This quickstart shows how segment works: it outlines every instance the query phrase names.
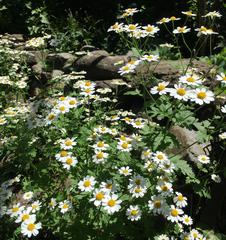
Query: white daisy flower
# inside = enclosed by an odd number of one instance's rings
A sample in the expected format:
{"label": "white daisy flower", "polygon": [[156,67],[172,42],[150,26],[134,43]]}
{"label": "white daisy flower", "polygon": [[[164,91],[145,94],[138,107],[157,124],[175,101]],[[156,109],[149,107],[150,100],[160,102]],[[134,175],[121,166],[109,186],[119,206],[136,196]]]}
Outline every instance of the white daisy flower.
{"label": "white daisy flower", "polygon": [[127,16],[133,16],[135,12],[136,13],[140,11],[136,8],[128,8],[124,10],[124,12],[126,15]]}
{"label": "white daisy flower", "polygon": [[114,214],[112,213],[117,212],[119,211],[121,207],[120,205],[122,202],[122,201],[118,199],[118,195],[114,194],[110,195],[107,195],[103,200],[103,204],[102,204],[104,208],[104,210],[106,210],[108,214]]}
{"label": "white daisy flower", "polygon": [[221,111],[222,113],[226,113],[226,105],[225,105],[221,107]]}
{"label": "white daisy flower", "polygon": [[76,158],[71,156],[67,156],[69,157],[66,157],[62,159],[63,167],[64,168],[68,170],[70,170],[70,168],[75,166],[78,162]]}
{"label": "white daisy flower", "polygon": [[221,140],[225,140],[226,138],[226,132],[222,132],[224,133],[219,134],[219,137]]}
{"label": "white daisy flower", "polygon": [[76,108],[78,105],[79,104],[77,99],[73,97],[68,97],[67,100],[67,106],[70,108]]}
{"label": "white daisy flower", "polygon": [[103,189],[103,191],[108,193],[112,192],[112,193],[116,191],[116,185],[112,180],[108,180],[105,182],[101,182],[100,187],[102,191]]}
{"label": "white daisy flower", "polygon": [[63,200],[65,201],[59,202],[59,206],[58,207],[60,208],[60,212],[63,214],[67,212],[72,206],[70,202],[67,200]]}
{"label": "white daisy flower", "polygon": [[179,85],[175,84],[174,87],[174,89],[170,89],[169,91],[171,96],[175,98],[180,100],[187,101],[190,97],[190,90],[186,89],[186,87],[184,87],[181,85]]}
{"label": "white daisy flower", "polygon": [[148,172],[152,172],[155,168],[156,167],[155,163],[151,160],[149,160],[145,162],[144,168],[146,168]]}
{"label": "white daisy flower", "polygon": [[55,157],[58,161],[62,161],[64,158],[69,157],[72,155],[72,152],[68,152],[68,151],[63,150],[61,151],[55,155]]}
{"label": "white daisy flower", "polygon": [[182,222],[183,224],[188,226],[193,224],[193,221],[191,217],[187,215],[183,215],[185,216],[182,216]]}
{"label": "white daisy flower", "polygon": [[123,152],[130,152],[132,149],[132,144],[130,142],[126,141],[119,141],[117,147],[117,149]]}
{"label": "white daisy flower", "polygon": [[77,143],[75,142],[75,138],[68,138],[64,139],[61,139],[60,141],[60,145],[61,149],[67,150],[72,149],[73,149],[73,148]]}
{"label": "white daisy flower", "polygon": [[151,36],[158,32],[160,29],[157,27],[153,25],[147,24],[149,25],[145,26],[142,27],[148,35],[152,35]]}
{"label": "white daisy flower", "polygon": [[170,239],[167,235],[163,234],[162,234],[158,236],[157,236],[156,240],[170,240]]}
{"label": "white daisy flower", "polygon": [[137,25],[139,24],[129,24],[124,26],[124,30],[128,32],[134,32],[136,31],[141,27]]}
{"label": "white daisy flower", "polygon": [[45,122],[46,120],[46,125],[47,125],[51,124],[54,120],[56,120],[58,116],[57,113],[53,112],[50,112],[47,116]]}
{"label": "white daisy flower", "polygon": [[193,17],[197,15],[191,12],[193,11],[182,11],[182,15],[183,14],[189,17]]}
{"label": "white daisy flower", "polygon": [[134,178],[129,179],[129,186],[136,187],[142,187],[146,186],[146,182],[145,178],[139,175],[135,175],[135,176],[132,177]]}
{"label": "white daisy flower", "polygon": [[132,174],[132,169],[129,168],[129,166],[124,166],[126,167],[121,167],[119,170],[119,174],[121,175],[128,176]]}
{"label": "white daisy flower", "polygon": [[163,196],[171,195],[173,192],[172,184],[168,182],[161,182],[163,183],[158,183],[158,186],[157,184],[156,188],[160,194],[165,195]]}
{"label": "white daisy flower", "polygon": [[141,57],[141,60],[150,62],[154,62],[159,61],[159,55],[145,55]]}
{"label": "white daisy flower", "polygon": [[60,103],[62,104],[58,104],[54,109],[54,112],[57,114],[61,114],[59,113],[64,114],[68,112],[69,112],[69,107],[64,103]]}
{"label": "white daisy flower", "polygon": [[140,118],[138,118],[134,119],[131,123],[131,124],[134,128],[141,129],[145,126],[146,122],[144,119]]}
{"label": "white daisy flower", "polygon": [[199,32],[198,33],[197,35],[199,36],[203,34],[204,35],[208,35],[217,34],[219,33],[215,32],[211,29],[209,29],[203,26],[201,26],[201,27],[194,30]]}
{"label": "white daisy flower", "polygon": [[220,81],[224,84],[226,84],[226,77],[225,73],[221,72],[223,73],[219,73],[216,77],[216,80],[219,81]]}
{"label": "white daisy flower", "polygon": [[161,19],[156,23],[158,24],[162,24],[170,22],[170,19],[169,18],[165,18],[165,17]]}
{"label": "white daisy flower", "polygon": [[106,192],[102,191],[104,190],[99,189],[95,189],[95,191],[93,193],[93,198],[90,199],[90,202],[93,202],[95,206],[100,206],[106,195]]}
{"label": "white daisy flower", "polygon": [[138,206],[136,204],[135,206],[131,205],[130,205],[128,209],[126,210],[126,214],[129,220],[133,221],[137,221],[141,219],[141,213],[142,213]]}
{"label": "white daisy flower", "polygon": [[221,182],[221,179],[219,175],[213,174],[212,173],[211,178],[214,182],[219,183]]}
{"label": "white daisy flower", "polygon": [[162,195],[155,195],[150,198],[152,199],[148,201],[148,206],[150,211],[154,213],[152,214],[165,214],[168,208],[168,206],[165,200]]}
{"label": "white daisy flower", "polygon": [[135,71],[135,67],[132,65],[128,64],[120,68],[119,69],[118,73],[121,75],[132,73],[136,72]]}
{"label": "white daisy flower", "polygon": [[145,194],[147,191],[147,187],[145,186],[141,186],[143,187],[136,185],[129,185],[128,187],[129,191],[132,195],[132,197],[138,198],[142,198]]}
{"label": "white daisy flower", "polygon": [[181,217],[182,216],[179,216],[183,214],[183,210],[180,210],[182,209],[176,207],[173,205],[171,205],[170,208],[169,213],[167,215],[167,220],[171,221],[172,222],[177,222],[181,221]]}
{"label": "white daisy flower", "polygon": [[202,236],[196,229],[193,229],[190,231],[189,238],[190,236],[189,240],[196,240],[200,239],[201,235]]}
{"label": "white daisy flower", "polygon": [[221,18],[222,16],[219,12],[215,11],[211,11],[213,12],[210,12],[203,16],[204,17],[209,17],[213,19],[213,18],[218,17],[216,18]]}
{"label": "white daisy flower", "polygon": [[33,195],[33,192],[29,191],[30,192],[27,192],[23,194],[23,198],[24,200],[28,200],[32,199]]}
{"label": "white daisy flower", "polygon": [[8,209],[6,213],[9,215],[11,216],[9,217],[15,217],[17,216],[24,210],[25,206],[21,206],[21,204],[19,203],[16,204],[11,207],[13,208]]}
{"label": "white daisy flower", "polygon": [[57,203],[55,198],[51,198],[50,203],[49,201],[49,205],[48,203],[50,209],[54,209],[56,207]]}
{"label": "white daisy flower", "polygon": [[119,23],[117,22],[109,28],[108,31],[109,32],[113,31],[117,33],[122,32],[124,30],[123,25],[123,23]]}
{"label": "white daisy flower", "polygon": [[171,16],[169,19],[172,21],[177,21],[181,19],[182,18],[178,18],[174,16]]}
{"label": "white daisy flower", "polygon": [[41,203],[38,199],[36,202],[35,200],[32,204],[31,202],[31,212],[34,213],[40,210],[41,204]]}
{"label": "white daisy flower", "polygon": [[36,216],[35,214],[31,214],[31,210],[32,210],[30,207],[20,213],[18,217],[15,222],[18,223],[28,221],[36,221]]}
{"label": "white daisy flower", "polygon": [[188,26],[184,26],[182,27],[178,27],[175,29],[173,31],[174,34],[181,34],[185,33],[190,32],[191,29],[189,28],[186,27]]}
{"label": "white daisy flower", "polygon": [[152,152],[150,149],[146,149],[142,151],[141,155],[141,159],[144,160],[150,160],[152,156],[153,153]]}
{"label": "white daisy flower", "polygon": [[105,150],[110,146],[103,141],[98,141],[97,143],[93,145],[93,147],[95,150],[96,151],[101,151]]}
{"label": "white daisy flower", "polygon": [[30,220],[32,221],[26,221],[21,224],[21,233],[25,236],[29,238],[32,236],[37,236],[39,232],[39,229],[43,228],[42,227],[41,223],[40,222],[36,223],[35,222],[35,221]]}
{"label": "white daisy flower", "polygon": [[100,151],[96,151],[94,156],[93,157],[93,162],[97,164],[99,164],[104,163],[104,162],[107,158],[109,154],[105,152]]}
{"label": "white daisy flower", "polygon": [[195,74],[188,74],[184,75],[179,78],[179,82],[185,84],[192,86],[197,86],[201,84],[202,84],[202,80],[201,80],[200,76],[199,76]]}
{"label": "white daisy flower", "polygon": [[193,101],[198,104],[201,105],[205,103],[209,104],[212,101],[214,101],[214,94],[213,92],[208,90],[204,88],[200,88],[202,89],[196,89],[191,92],[191,101]]}
{"label": "white daisy flower", "polygon": [[207,164],[210,163],[210,158],[208,156],[204,155],[200,155],[197,157],[197,161],[203,164]]}
{"label": "white daisy flower", "polygon": [[3,125],[7,123],[7,121],[5,117],[0,117],[0,125]]}
{"label": "white daisy flower", "polygon": [[168,94],[166,93],[170,90],[167,88],[166,88],[169,83],[170,82],[162,82],[160,83],[156,86],[152,88],[151,89],[151,94],[160,94],[158,95]]}
{"label": "white daisy flower", "polygon": [[163,161],[168,161],[168,158],[166,154],[162,152],[158,151],[155,153],[153,153],[152,160],[157,163],[159,164],[165,162]]}
{"label": "white daisy flower", "polygon": [[85,176],[87,177],[83,178],[83,180],[79,181],[78,186],[78,188],[82,191],[89,192],[93,190],[94,188],[95,183],[96,185],[96,181],[94,177],[92,176]]}
{"label": "white daisy flower", "polygon": [[187,198],[180,193],[178,192],[174,193],[177,195],[173,198],[173,200],[177,207],[183,208],[183,207],[187,206]]}

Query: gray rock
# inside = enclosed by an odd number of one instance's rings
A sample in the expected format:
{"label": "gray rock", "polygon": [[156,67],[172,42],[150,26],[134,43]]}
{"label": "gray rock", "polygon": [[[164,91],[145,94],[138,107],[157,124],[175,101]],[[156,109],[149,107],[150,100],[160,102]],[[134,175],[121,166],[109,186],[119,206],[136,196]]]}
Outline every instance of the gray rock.
{"label": "gray rock", "polygon": [[26,51],[26,53],[24,55],[27,62],[29,66],[36,64],[40,62],[45,62],[46,58],[48,54],[47,52],[37,51]]}
{"label": "gray rock", "polygon": [[74,66],[77,71],[85,70],[87,73],[87,77],[92,80],[98,80],[113,79],[118,78],[121,76],[118,74],[118,70],[119,66],[117,66],[113,65],[117,62],[121,61],[124,63],[128,62],[128,57],[123,55],[121,56],[109,56],[108,52],[101,50],[97,50],[99,51],[94,51],[87,54],[87,55],[80,58],[76,61]]}
{"label": "gray rock", "polygon": [[187,157],[187,161],[188,160],[194,161],[197,156],[200,155],[206,154],[206,152],[204,150],[210,151],[209,143],[208,142],[204,144],[200,144],[197,142],[198,136],[197,137],[197,132],[193,130],[189,130],[189,129],[178,126],[173,126],[170,130],[170,131],[177,139],[180,145],[179,148],[172,149],[168,152],[175,154],[180,154],[184,157]]}
{"label": "gray rock", "polygon": [[62,75],[65,73],[63,71],[56,69],[55,68],[52,72],[51,78],[54,78]]}
{"label": "gray rock", "polygon": [[31,67],[32,70],[34,74],[36,74],[41,75],[41,74],[43,71],[43,67],[42,62],[41,64],[40,62],[36,64]]}
{"label": "gray rock", "polygon": [[76,59],[77,58],[73,55],[69,53],[55,53],[51,54],[48,54],[48,55],[46,59],[47,64],[53,69],[63,69],[64,66],[66,62],[71,62],[73,65],[73,63]]}

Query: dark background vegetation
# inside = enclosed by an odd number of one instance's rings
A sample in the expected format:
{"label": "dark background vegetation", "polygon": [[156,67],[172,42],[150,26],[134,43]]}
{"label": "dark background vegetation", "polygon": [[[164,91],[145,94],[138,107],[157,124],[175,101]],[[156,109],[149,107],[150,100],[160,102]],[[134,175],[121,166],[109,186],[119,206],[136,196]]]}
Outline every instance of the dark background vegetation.
{"label": "dark background vegetation", "polygon": [[[181,16],[181,11],[190,9],[198,14],[197,19],[200,26],[203,18],[199,17],[209,11],[216,10],[225,16],[226,3],[222,0],[189,0],[185,1],[177,0],[141,0],[137,1],[123,0],[98,0],[94,1],[80,0],[38,0],[34,1],[26,0],[0,0],[0,7],[3,9],[0,12],[0,33],[21,33],[29,35],[28,25],[29,19],[31,16],[31,11],[39,7],[43,7],[54,30],[63,32],[67,30],[68,20],[68,14],[71,13],[76,20],[77,24],[76,26],[82,31],[84,31],[82,37],[88,39],[85,43],[87,43],[113,51],[116,50],[115,46],[119,47],[117,36],[109,35],[106,30],[116,21],[116,17],[120,12],[121,9],[132,7],[143,8],[143,11],[135,16],[135,20],[142,24],[153,23],[163,17],[169,17],[173,15],[177,16]],[[225,36],[226,28],[226,23],[225,17],[218,21],[218,30],[222,33],[217,43],[217,48],[222,49],[224,42],[223,37]],[[166,33],[162,32],[162,36]],[[110,37],[111,41],[108,41]]]}

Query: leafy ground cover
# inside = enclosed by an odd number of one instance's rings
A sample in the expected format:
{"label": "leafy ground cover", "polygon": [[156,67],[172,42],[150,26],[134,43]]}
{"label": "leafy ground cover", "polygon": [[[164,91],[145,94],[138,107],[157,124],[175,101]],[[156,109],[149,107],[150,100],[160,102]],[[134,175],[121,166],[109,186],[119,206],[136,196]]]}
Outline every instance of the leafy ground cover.
{"label": "leafy ground cover", "polygon": [[[1,140],[1,159],[0,224],[0,231],[2,239],[25,239],[29,238],[46,239],[185,239],[225,239],[223,232],[218,234],[201,227],[199,221],[203,198],[211,198],[210,187],[224,180],[224,151],[226,135],[224,122],[226,113],[225,96],[226,77],[223,69],[210,66],[209,71],[204,73],[193,67],[193,63],[203,45],[208,46],[211,54],[213,36],[218,34],[215,28],[215,21],[222,16],[219,12],[209,12],[203,18],[207,20],[205,26],[195,26],[192,19],[196,14],[190,11],[185,11],[178,17],[163,18],[153,25],[143,26],[133,22],[133,15],[140,12],[135,8],[125,9],[117,22],[109,28],[109,34],[119,34],[125,44],[134,52],[129,63],[115,62],[125,82],[123,87],[119,81],[114,88],[99,88],[96,83],[85,78],[85,72],[72,72],[52,80],[52,82],[66,83],[66,88],[60,89],[53,86],[47,89],[43,95],[30,98],[28,93],[32,74],[25,60],[26,51],[12,49],[9,41],[2,41],[0,62],[1,110],[0,122]],[[176,82],[159,80],[153,73],[153,69],[146,73],[137,74],[139,68],[152,62],[156,68],[161,60],[175,53],[181,61],[181,75]],[[186,149],[181,149],[181,143],[171,132],[172,126],[177,126],[198,132],[198,139],[187,148],[197,143],[202,147],[202,154],[190,156],[190,161],[182,154]],[[172,42],[160,46],[160,54],[150,52],[147,45],[163,27],[169,32]],[[118,94],[121,90],[125,96],[137,96],[142,99],[142,107],[135,111],[123,108]],[[26,47],[46,50],[52,40],[52,35],[27,40]],[[190,60],[186,66],[182,63],[181,43],[190,54]],[[196,46],[191,48],[188,40],[190,31],[197,32]],[[204,107],[210,108],[210,114],[203,116]],[[208,150],[204,145],[212,146]]]}

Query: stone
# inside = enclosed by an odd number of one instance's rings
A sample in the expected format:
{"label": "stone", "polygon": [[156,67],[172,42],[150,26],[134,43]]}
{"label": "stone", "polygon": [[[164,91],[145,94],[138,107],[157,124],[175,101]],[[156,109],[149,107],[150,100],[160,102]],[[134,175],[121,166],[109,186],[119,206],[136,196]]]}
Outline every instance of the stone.
{"label": "stone", "polygon": [[40,51],[36,50],[38,51],[26,51],[24,55],[27,63],[31,66],[40,62],[42,63],[43,61],[44,63],[48,54],[47,52]]}
{"label": "stone", "polygon": [[115,63],[121,61],[124,63],[128,62],[128,57],[124,55],[120,56],[109,56],[108,52],[101,50],[97,50],[99,51],[94,51],[87,54],[87,55],[80,58],[76,61],[74,66],[75,66],[76,71],[79,71],[83,70],[87,72],[87,77],[91,80],[98,80],[113,79],[120,78],[120,74],[118,72],[119,66],[115,66]]}
{"label": "stone", "polygon": [[206,152],[204,150],[204,148],[209,151],[210,151],[210,143],[208,142],[204,144],[201,144],[197,143],[198,135],[197,137],[197,132],[193,130],[189,130],[189,129],[178,126],[173,126],[172,128],[171,126],[170,132],[175,136],[178,141],[180,145],[179,148],[172,149],[168,152],[171,153],[176,154],[180,154],[188,160],[190,161],[194,161],[197,156],[200,155],[206,154]]}
{"label": "stone", "polygon": [[51,78],[54,78],[62,75],[65,73],[62,71],[57,69],[53,69],[55,70],[52,70]]}
{"label": "stone", "polygon": [[39,62],[39,63],[36,64],[31,67],[32,70],[34,74],[36,74],[41,75],[41,74],[43,71],[43,64]]}
{"label": "stone", "polygon": [[69,53],[51,53],[50,55],[49,53],[46,59],[46,62],[49,67],[53,69],[63,69],[64,66],[66,62],[71,62],[73,65],[73,63],[76,59],[77,58],[73,55]]}

